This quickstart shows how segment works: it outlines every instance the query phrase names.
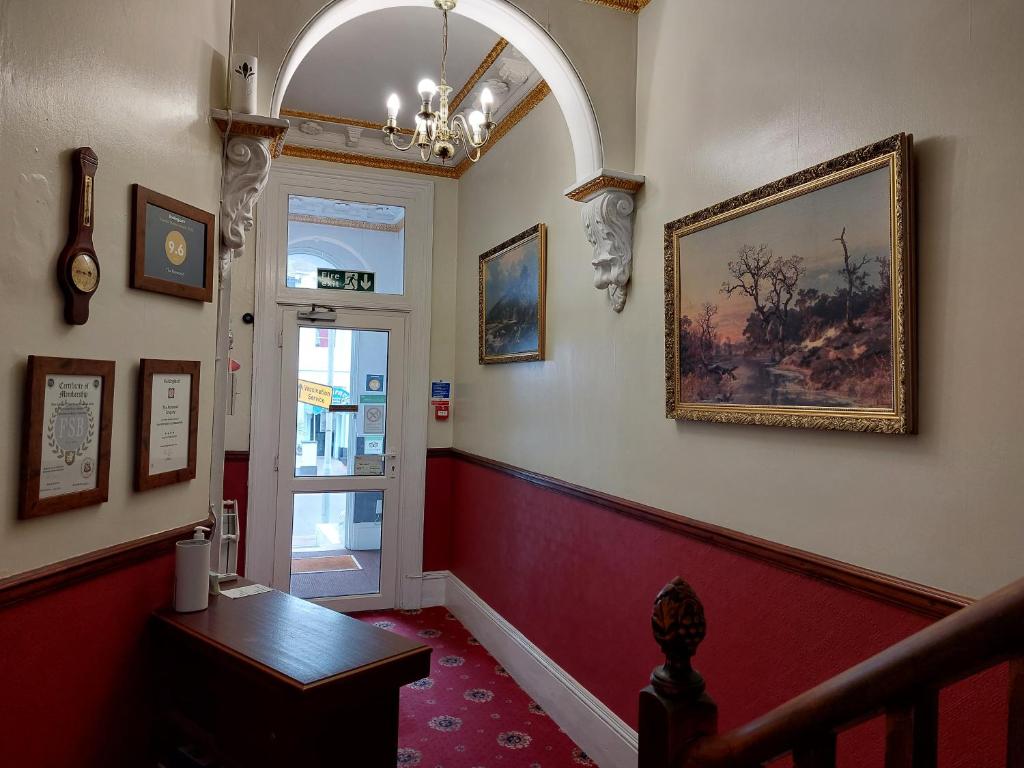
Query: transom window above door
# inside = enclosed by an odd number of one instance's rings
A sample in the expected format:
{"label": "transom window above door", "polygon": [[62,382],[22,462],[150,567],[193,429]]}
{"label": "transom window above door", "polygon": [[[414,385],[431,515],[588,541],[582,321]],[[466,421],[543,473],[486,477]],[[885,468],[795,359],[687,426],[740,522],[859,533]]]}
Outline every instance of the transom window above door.
{"label": "transom window above door", "polygon": [[284,287],[400,295],[404,293],[405,239],[406,212],[404,207],[294,194],[289,194],[287,224],[287,264]]}

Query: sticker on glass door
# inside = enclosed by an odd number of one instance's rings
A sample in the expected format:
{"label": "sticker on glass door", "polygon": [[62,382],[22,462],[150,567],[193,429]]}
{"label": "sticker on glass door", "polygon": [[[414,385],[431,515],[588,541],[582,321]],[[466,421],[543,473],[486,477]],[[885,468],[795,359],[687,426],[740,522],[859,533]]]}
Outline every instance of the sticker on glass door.
{"label": "sticker on glass door", "polygon": [[388,354],[388,332],[331,328],[300,327],[299,333],[298,376],[296,402],[295,477],[383,476],[387,440],[386,431],[387,394],[383,376],[366,377],[363,371],[386,367]]}

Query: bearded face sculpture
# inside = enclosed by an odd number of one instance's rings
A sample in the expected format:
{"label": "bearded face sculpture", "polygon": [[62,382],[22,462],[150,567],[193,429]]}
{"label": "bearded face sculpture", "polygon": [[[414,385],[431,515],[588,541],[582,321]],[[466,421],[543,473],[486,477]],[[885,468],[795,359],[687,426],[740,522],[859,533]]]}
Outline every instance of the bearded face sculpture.
{"label": "bearded face sculpture", "polygon": [[[252,229],[254,222],[254,208],[268,180],[271,159],[270,152],[265,139],[246,137],[237,137],[230,140],[227,148],[222,195],[221,237],[223,245],[231,252],[236,252],[244,246],[246,232]],[[226,261],[222,260],[221,271],[223,276],[230,264],[230,256]]]}
{"label": "bearded face sculpture", "polygon": [[587,238],[595,250],[592,265],[595,270],[594,285],[601,290],[606,289],[614,311],[621,312],[626,302],[627,286],[631,276],[632,266],[633,213],[634,203],[632,195],[618,190],[607,190],[584,203],[582,215]]}

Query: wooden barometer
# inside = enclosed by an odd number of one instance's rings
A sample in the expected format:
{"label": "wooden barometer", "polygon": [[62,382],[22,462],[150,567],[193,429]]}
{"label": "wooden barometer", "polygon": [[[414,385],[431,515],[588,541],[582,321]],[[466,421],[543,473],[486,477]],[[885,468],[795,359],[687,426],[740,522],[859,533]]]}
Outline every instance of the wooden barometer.
{"label": "wooden barometer", "polygon": [[66,323],[80,325],[87,323],[89,312],[89,300],[98,288],[100,277],[100,267],[93,243],[94,203],[94,179],[98,164],[97,154],[90,147],[82,147],[72,153],[73,185],[70,208],[70,219],[68,240],[58,259],[57,277],[65,298],[64,316]]}

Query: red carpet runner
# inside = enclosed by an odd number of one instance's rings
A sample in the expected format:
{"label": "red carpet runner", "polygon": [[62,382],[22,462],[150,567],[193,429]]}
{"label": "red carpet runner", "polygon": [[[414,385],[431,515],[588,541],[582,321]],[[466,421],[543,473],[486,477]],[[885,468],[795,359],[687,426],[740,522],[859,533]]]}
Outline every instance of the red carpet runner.
{"label": "red carpet runner", "polygon": [[413,611],[365,612],[355,616],[382,628],[433,646],[430,677],[411,683],[401,690],[397,767],[446,768],[575,768],[595,765],[514,681],[508,674],[445,608],[440,607]]}

